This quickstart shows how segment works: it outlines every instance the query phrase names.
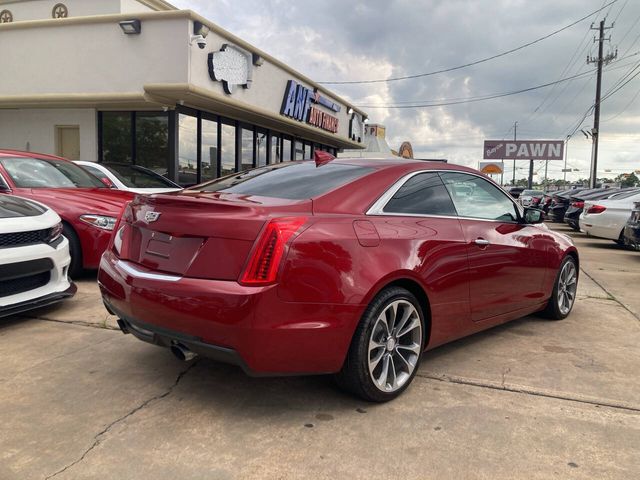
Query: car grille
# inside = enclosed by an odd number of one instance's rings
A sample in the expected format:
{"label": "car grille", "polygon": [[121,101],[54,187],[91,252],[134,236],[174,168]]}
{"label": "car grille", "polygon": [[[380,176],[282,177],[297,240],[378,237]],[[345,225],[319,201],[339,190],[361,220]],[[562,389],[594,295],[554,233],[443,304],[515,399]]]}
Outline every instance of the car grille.
{"label": "car grille", "polygon": [[0,248],[4,248],[28,245],[42,243],[46,243],[46,240],[49,236],[51,228],[32,231],[0,234]]}
{"label": "car grille", "polygon": [[43,272],[33,275],[10,280],[0,281],[0,297],[4,297],[29,291],[46,285],[50,280],[50,273],[48,270],[47,272]]}

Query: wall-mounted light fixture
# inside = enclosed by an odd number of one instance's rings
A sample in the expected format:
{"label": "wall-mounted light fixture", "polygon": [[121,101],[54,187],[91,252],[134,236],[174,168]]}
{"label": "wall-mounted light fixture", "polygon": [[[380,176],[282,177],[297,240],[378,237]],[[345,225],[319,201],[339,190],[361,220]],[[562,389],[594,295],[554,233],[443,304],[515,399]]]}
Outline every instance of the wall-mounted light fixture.
{"label": "wall-mounted light fixture", "polygon": [[210,28],[202,23],[198,21],[194,21],[194,29],[193,34],[196,35],[200,35],[204,38],[206,38],[210,30]]}
{"label": "wall-mounted light fixture", "polygon": [[137,19],[128,20],[120,21],[119,25],[122,30],[124,34],[141,34],[141,21]]}

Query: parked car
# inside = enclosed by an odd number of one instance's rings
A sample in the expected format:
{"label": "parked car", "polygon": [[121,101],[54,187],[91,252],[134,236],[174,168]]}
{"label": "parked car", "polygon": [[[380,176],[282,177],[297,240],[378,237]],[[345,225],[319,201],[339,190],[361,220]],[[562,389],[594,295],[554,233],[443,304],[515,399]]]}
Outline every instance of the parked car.
{"label": "parked car", "polygon": [[611,199],[592,201],[591,200],[585,201],[584,210],[580,218],[580,228],[586,233],[591,236],[613,240],[620,245],[624,245],[624,230],[631,213],[634,207],[634,202],[640,201],[640,194],[636,191],[631,191],[620,195]]}
{"label": "parked car", "polygon": [[522,187],[512,187],[510,188],[509,188],[508,192],[514,199],[518,199],[520,195],[524,190],[524,188]]}
{"label": "parked car", "polygon": [[594,191],[589,190],[584,193],[580,193],[570,198],[571,203],[564,215],[564,222],[576,231],[580,231],[579,220],[583,210],[585,201],[589,200],[590,201],[613,198],[628,191],[635,191],[635,188],[631,189],[608,188],[606,189],[598,189]]}
{"label": "parked car", "polygon": [[551,204],[548,210],[550,220],[556,223],[563,223],[566,211],[569,207],[571,202],[570,198],[586,189],[573,189],[558,193],[553,195]]}
{"label": "parked car", "polygon": [[131,193],[107,188],[104,184],[82,168],[65,159],[49,155],[0,149],[0,193],[10,193],[38,201],[49,206],[62,218],[64,236],[68,239],[71,258],[69,272],[72,277],[77,276],[83,269],[97,269],[100,258],[108,243],[115,223],[125,204],[135,196]]}
{"label": "parked car", "polygon": [[53,211],[40,203],[10,195],[0,195],[0,317],[17,314],[29,310],[58,302],[75,294],[76,288],[66,275],[70,261],[68,241],[62,235],[62,225],[60,217]]}
{"label": "parked car", "polygon": [[81,166],[92,174],[108,187],[143,194],[164,193],[182,190],[182,187],[163,176],[156,173],[149,169],[136,165],[121,163],[101,163],[82,161],[73,162]]}
{"label": "parked car", "polygon": [[625,243],[636,250],[640,250],[640,201],[634,203],[634,207],[629,218],[625,227],[624,233]]}
{"label": "parked car", "polygon": [[544,192],[540,190],[523,190],[518,198],[520,204],[525,207],[531,207],[538,208],[539,205],[544,195]]}
{"label": "parked car", "polygon": [[98,280],[106,308],[118,316],[121,331],[170,349],[182,360],[200,354],[237,365],[253,375],[335,373],[339,384],[369,401],[387,401],[399,395],[412,381],[424,350],[537,311],[557,320],[568,316],[575,299],[578,275],[578,254],[570,239],[545,227],[540,209],[522,209],[496,183],[468,168],[449,164],[407,160],[337,159],[318,165],[312,161],[288,162],[235,174],[170,195],[139,196],[125,209],[100,266]]}

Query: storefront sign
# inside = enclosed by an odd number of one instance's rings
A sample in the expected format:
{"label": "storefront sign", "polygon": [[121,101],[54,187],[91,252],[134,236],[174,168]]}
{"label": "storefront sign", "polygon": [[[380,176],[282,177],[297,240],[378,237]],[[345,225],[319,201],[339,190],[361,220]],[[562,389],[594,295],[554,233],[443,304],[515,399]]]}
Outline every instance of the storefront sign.
{"label": "storefront sign", "polygon": [[338,118],[323,111],[316,107],[311,105],[313,103],[323,106],[335,112],[339,112],[341,107],[325,97],[321,96],[318,91],[314,91],[304,86],[299,84],[293,80],[289,80],[287,86],[283,100],[281,111],[282,115],[301,121],[333,133],[337,133],[338,129]]}
{"label": "storefront sign", "polygon": [[254,60],[252,54],[237,47],[229,44],[224,44],[218,52],[209,53],[208,58],[208,62],[209,74],[212,80],[222,82],[224,90],[228,94],[232,94],[235,86],[241,86],[246,89],[250,88],[252,81],[252,72]]}
{"label": "storefront sign", "polygon": [[515,160],[519,159],[528,160],[563,160],[564,141],[542,140],[526,140],[516,141],[494,140],[484,140],[483,159],[487,160],[498,159],[506,159]]}
{"label": "storefront sign", "polygon": [[480,171],[485,174],[503,174],[504,170],[503,162],[480,162]]}

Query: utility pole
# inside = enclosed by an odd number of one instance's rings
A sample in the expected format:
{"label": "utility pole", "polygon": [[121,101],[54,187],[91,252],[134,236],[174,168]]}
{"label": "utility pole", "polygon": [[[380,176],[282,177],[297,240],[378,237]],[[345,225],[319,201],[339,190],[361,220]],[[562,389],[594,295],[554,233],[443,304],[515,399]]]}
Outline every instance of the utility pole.
{"label": "utility pole", "polygon": [[567,186],[566,185],[567,164],[568,156],[568,150],[569,140],[571,139],[571,135],[567,135],[565,145],[565,157],[563,173],[563,187]]}
{"label": "utility pole", "polygon": [[[514,158],[513,163],[513,177],[512,186],[514,186],[515,188],[516,182],[516,161]],[[514,141],[516,141],[517,137],[517,121],[515,121],[514,124]]]}
{"label": "utility pole", "polygon": [[613,28],[613,25],[609,27],[605,27],[605,20],[600,21],[598,28],[594,28],[592,23],[591,30],[599,30],[599,37],[593,41],[597,40],[599,44],[598,49],[598,58],[587,56],[587,64],[597,63],[597,78],[594,117],[594,125],[592,131],[592,151],[589,184],[590,188],[595,188],[597,180],[598,141],[599,137],[600,109],[602,77],[602,69],[603,65],[608,63],[617,57],[617,50],[614,54],[610,53],[603,57],[603,48],[605,40],[611,40],[604,37],[605,30]]}

